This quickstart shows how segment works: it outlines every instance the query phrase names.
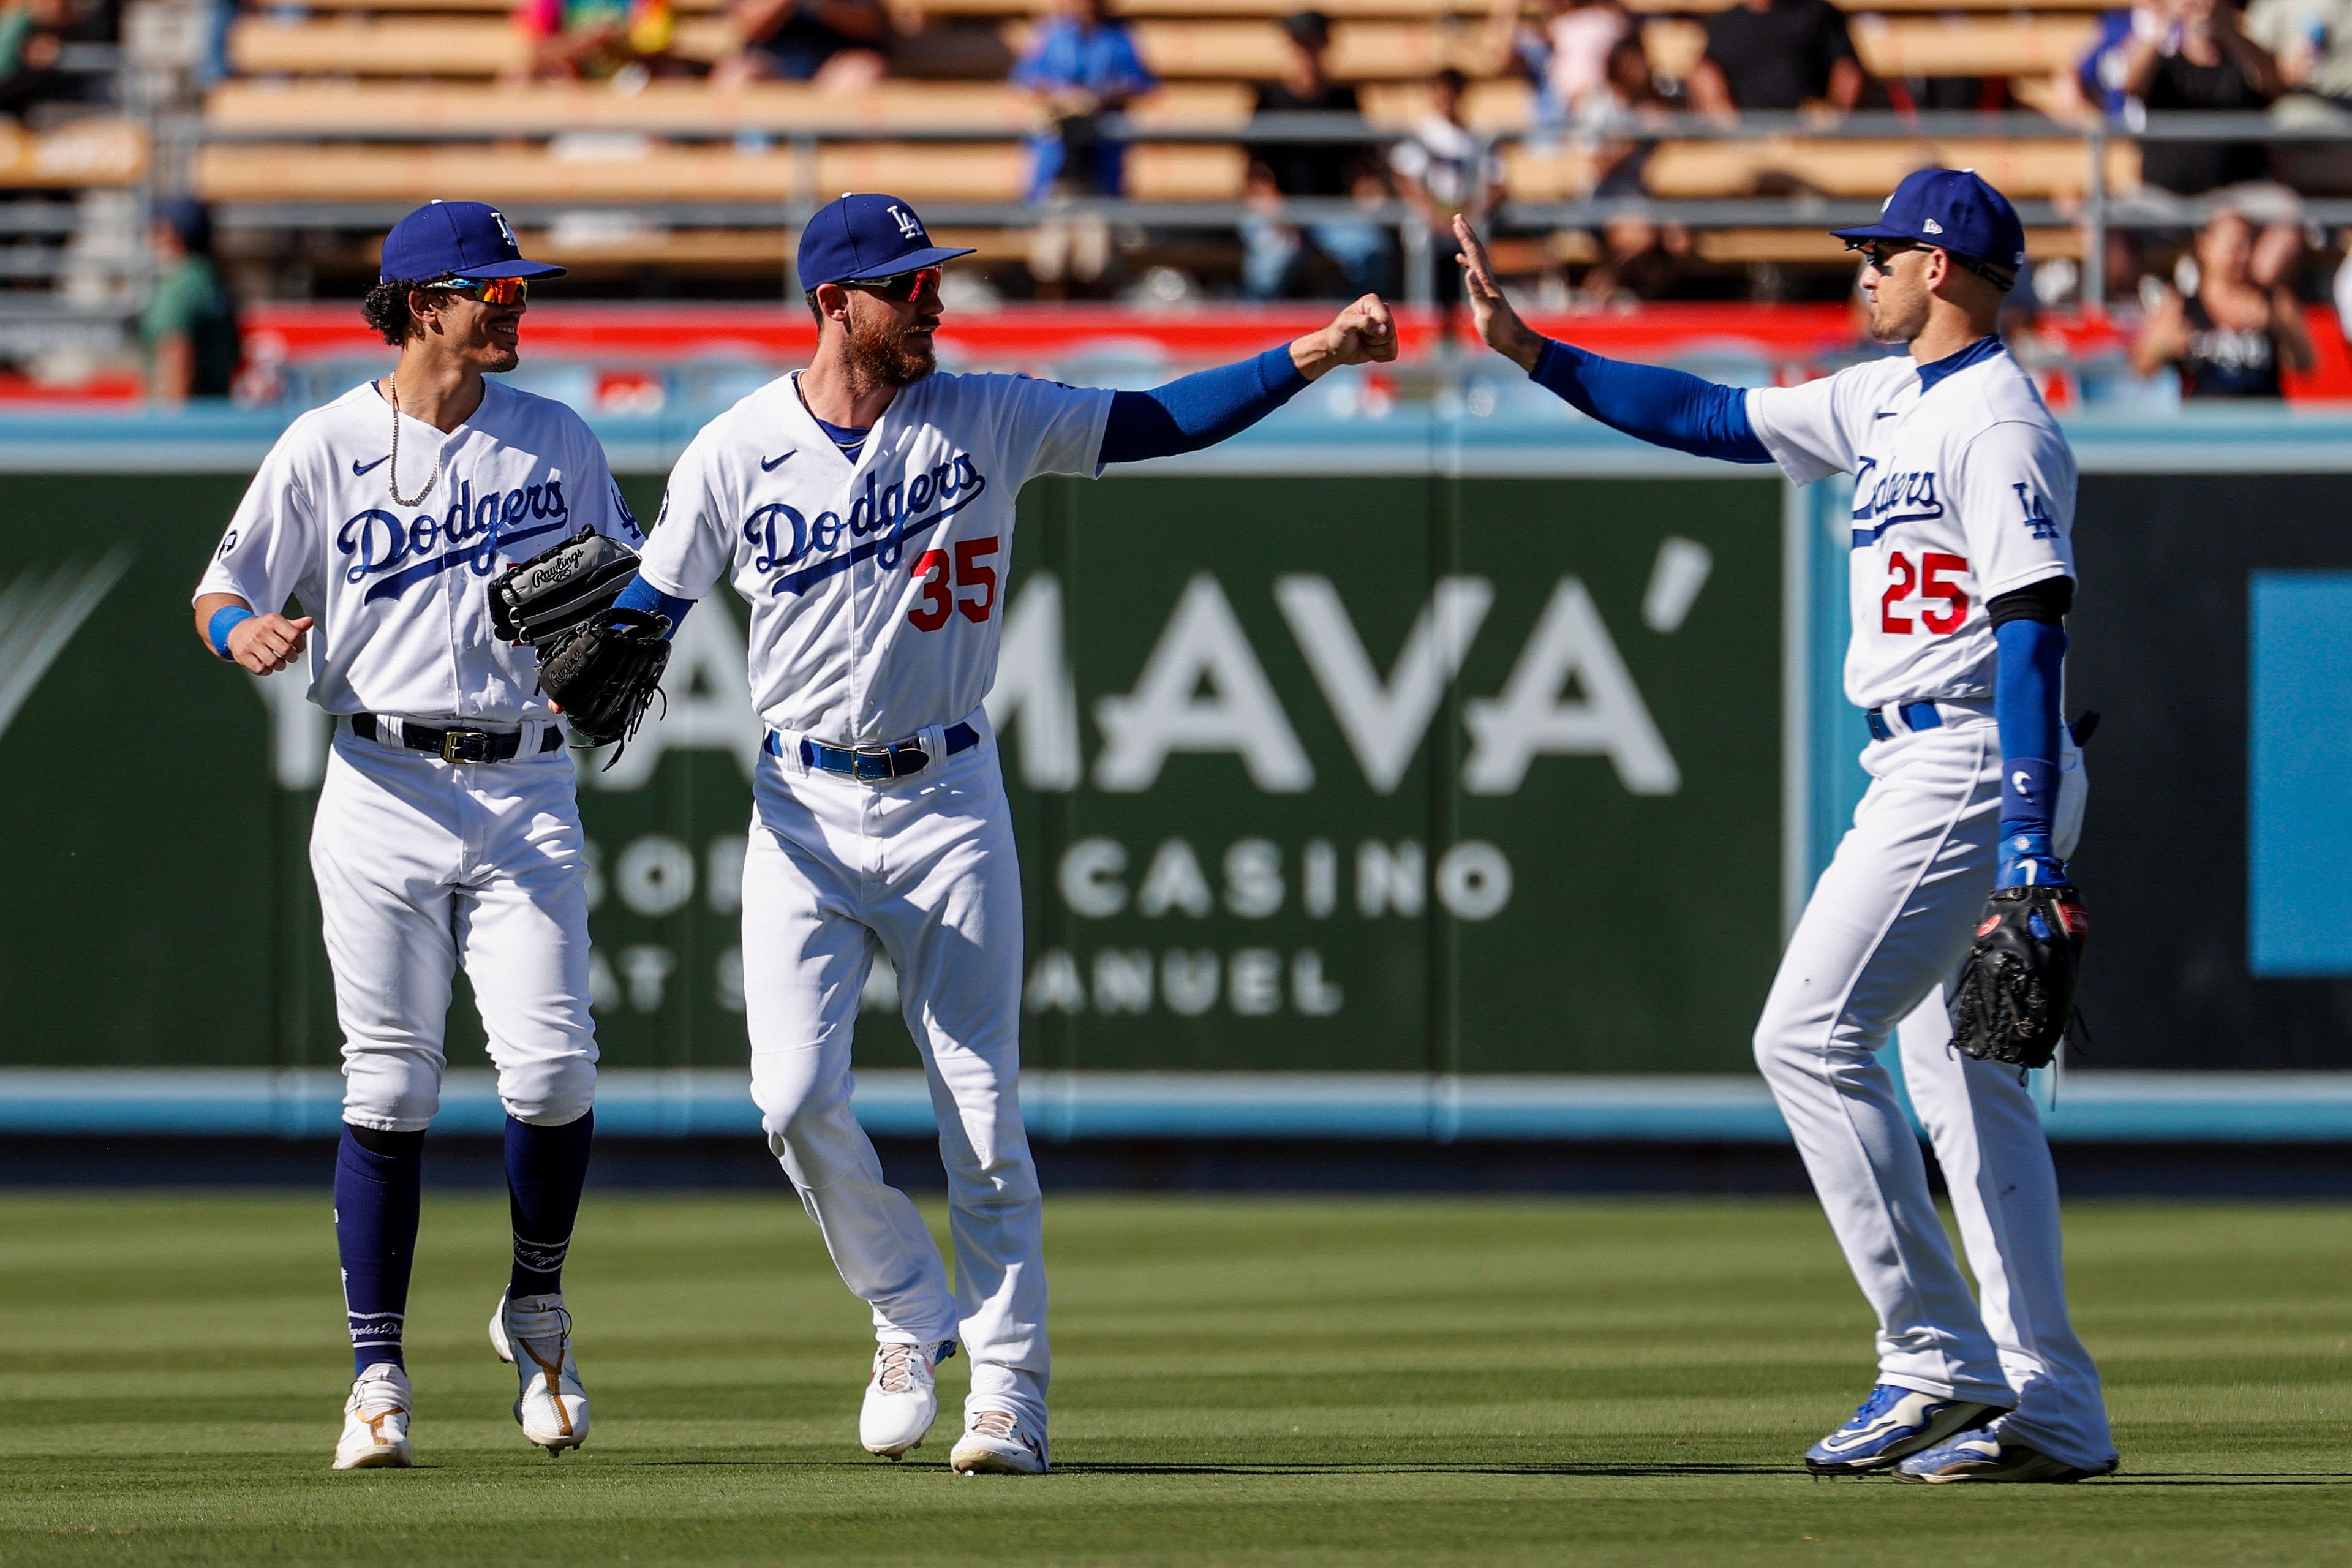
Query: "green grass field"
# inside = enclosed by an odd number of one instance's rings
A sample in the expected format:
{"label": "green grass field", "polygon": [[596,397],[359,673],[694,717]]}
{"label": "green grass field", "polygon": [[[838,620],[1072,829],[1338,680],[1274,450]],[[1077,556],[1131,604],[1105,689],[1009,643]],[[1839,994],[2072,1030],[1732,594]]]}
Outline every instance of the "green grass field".
{"label": "green grass field", "polygon": [[[2305,1564],[2352,1561],[2352,1218],[2339,1206],[2077,1205],[2069,1235],[2079,1319],[2107,1374],[2125,1473],[2070,1488],[1932,1488],[1807,1479],[1796,1456],[1852,1407],[1871,1381],[1864,1311],[1811,1203],[1063,1198],[1048,1201],[1056,1348],[1054,1475],[959,1479],[944,1468],[953,1416],[902,1467],[866,1458],[854,1441],[869,1331],[789,1196],[591,1198],[568,1281],[596,1425],[588,1448],[559,1463],[525,1447],[508,1414],[512,1374],[490,1359],[481,1329],[504,1278],[503,1197],[430,1195],[409,1331],[419,1468],[342,1475],[326,1469],[347,1378],[326,1196],[10,1196],[0,1200],[0,1563],[708,1564]],[[947,1365],[942,1394],[961,1397],[961,1362]]]}

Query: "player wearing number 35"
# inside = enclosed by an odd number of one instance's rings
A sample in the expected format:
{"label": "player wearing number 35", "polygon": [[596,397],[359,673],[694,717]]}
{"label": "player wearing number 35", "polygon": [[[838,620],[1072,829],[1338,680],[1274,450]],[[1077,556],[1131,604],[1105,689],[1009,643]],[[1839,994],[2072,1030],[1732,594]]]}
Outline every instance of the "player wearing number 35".
{"label": "player wearing number 35", "polygon": [[[767,731],[742,887],[742,963],[753,1089],[768,1137],[850,1289],[871,1305],[878,1345],[859,1428],[865,1448],[895,1459],[921,1443],[936,1416],[935,1364],[960,1345],[972,1361],[971,1393],[950,1464],[964,1472],[1035,1473],[1046,1468],[1048,1355],[1039,1189],[1017,1100],[1024,924],[1010,812],[982,701],[994,680],[1018,491],[1036,474],[1098,475],[1104,465],[1192,451],[1240,432],[1333,366],[1395,357],[1395,325],[1379,298],[1359,299],[1322,330],[1251,359],[1139,393],[1080,388],[1018,376],[940,374],[934,354],[942,265],[970,252],[935,247],[911,205],[883,195],[844,195],[803,230],[797,265],[820,333],[812,366],[760,388],[707,426],[682,455],[625,605],[680,619],[724,575],[750,605],[749,680]],[[877,949],[890,959],[938,1111],[957,1267],[952,1294],[940,1255],[913,1204],[888,1184],[851,1110],[851,1031]]]}
{"label": "player wearing number 35", "polygon": [[[2024,260],[2022,228],[2011,204],[1973,173],[1929,168],[1906,177],[1874,224],[1839,234],[1862,254],[1872,336],[1911,351],[1795,387],[1742,391],[1668,370],[1610,362],[1533,332],[1501,294],[1477,236],[1456,220],[1475,320],[1486,342],[1585,414],[1654,443],[1734,461],[1777,464],[1798,485],[1842,472],[1854,476],[1846,694],[1869,721],[1862,761],[1873,782],[1796,927],[1755,1035],[1756,1054],[1877,1323],[1877,1384],[1853,1416],[1805,1455],[1817,1474],[1890,1469],[1915,1481],[2057,1481],[2107,1472],[2116,1465],[2096,1370],[2070,1324],[2063,1290],[2057,1193],[2049,1152],[2021,1072],[1957,1052],[1944,1003],[1993,889],[2064,882],[2084,806],[2080,752],[2061,721],[2063,619],[2074,593],[2074,460],[2035,387],[1994,335],[2002,300]],[[1897,1030],[1907,1088],[1943,1169],[1981,1300],[1972,1300],[1931,1200],[1921,1154],[1878,1055]]]}

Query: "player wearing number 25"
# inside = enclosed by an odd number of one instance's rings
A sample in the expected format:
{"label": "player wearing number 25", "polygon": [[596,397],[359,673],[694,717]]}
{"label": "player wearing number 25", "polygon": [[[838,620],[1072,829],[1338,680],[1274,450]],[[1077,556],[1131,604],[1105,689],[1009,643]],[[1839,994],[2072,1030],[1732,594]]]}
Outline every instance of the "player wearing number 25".
{"label": "player wearing number 25", "polygon": [[[588,999],[590,949],[583,845],[572,764],[531,652],[493,634],[489,590],[498,572],[586,527],[627,544],[641,538],[589,427],[566,406],[485,378],[517,367],[529,286],[564,269],[524,258],[504,217],[478,202],[433,202],[394,226],[362,313],[400,353],[395,369],[296,419],[263,462],[196,590],[195,626],[213,650],[257,676],[276,676],[309,651],[310,696],[336,721],[310,846],[343,1040],[344,1124],[334,1181],[335,1219],[355,1372],[335,1468],[409,1466],[411,1403],[402,1332],[418,1226],[424,1134],[438,1109],[453,974],[461,964],[473,984],[498,1076],[514,1230],[509,1286],[489,1325],[492,1348],[519,1369],[515,1415],[528,1439],[553,1455],[583,1441],[589,1423],[560,1283],[589,1160],[597,1056]],[[310,613],[290,621],[278,613],[292,597]]]}
{"label": "player wearing number 25", "polygon": [[[2080,753],[2060,720],[2064,616],[2073,598],[2075,462],[2036,389],[1994,334],[2001,303],[2024,259],[2022,229],[2011,205],[1973,173],[1929,168],[1906,177],[1874,224],[1839,235],[1862,253],[1872,335],[1910,351],[1796,387],[1743,391],[1664,369],[1614,363],[1534,333],[1501,295],[1478,237],[1457,221],[1474,315],[1484,340],[1587,415],[1656,444],[1735,461],[1777,463],[1794,483],[1853,475],[1847,698],[1867,712],[1869,789],[1793,933],[1755,1035],[1755,1051],[1878,1325],[1876,1385],[1853,1417],[1805,1455],[1817,1474],[1884,1469],[1923,1481],[2071,1481],[2116,1465],[2096,1369],[2070,1324],[2063,1289],[2056,1186],[2047,1146],[2021,1072],[1956,1052],[1945,1001],[1993,889],[2063,882],[2084,806]],[[1898,1030],[1906,1084],[1942,1166],[1982,1300],[1972,1299],[1929,1195],[1923,1160],[1878,1055]]]}
{"label": "player wearing number 25", "polygon": [[[1013,375],[940,374],[935,367],[941,266],[970,252],[936,247],[910,205],[863,193],[832,202],[803,230],[797,265],[820,333],[812,366],[758,389],[704,429],[679,459],[626,605],[678,619],[724,575],[750,605],[750,683],[767,731],[742,887],[742,962],[753,1092],[769,1139],[851,1289],[871,1305],[878,1344],[859,1429],[865,1448],[895,1458],[920,1444],[935,1418],[934,1366],[960,1344],[973,1363],[971,1392],[950,1464],[964,1472],[1034,1473],[1046,1468],[1048,1356],[1039,1190],[1017,1098],[1024,918],[1010,814],[982,700],[994,681],[1018,492],[1036,474],[1098,475],[1104,465],[1196,450],[1247,427],[1333,366],[1395,357],[1395,328],[1386,305],[1366,295],[1320,331],[1256,357],[1141,393],[1088,389]],[[888,954],[939,1116],[957,1265],[955,1288],[915,1205],[888,1184],[850,1108],[851,1032],[877,951]]]}

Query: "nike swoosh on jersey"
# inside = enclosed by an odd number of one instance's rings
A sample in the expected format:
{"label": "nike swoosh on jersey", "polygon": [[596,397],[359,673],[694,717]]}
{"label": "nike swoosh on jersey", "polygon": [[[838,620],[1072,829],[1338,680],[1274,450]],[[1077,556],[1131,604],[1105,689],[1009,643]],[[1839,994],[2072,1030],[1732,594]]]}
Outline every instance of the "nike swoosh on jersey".
{"label": "nike swoosh on jersey", "polygon": [[362,466],[357,459],[352,459],[352,473],[356,476],[362,476],[389,460],[389,454]]}
{"label": "nike swoosh on jersey", "polygon": [[791,449],[772,459],[762,458],[760,463],[763,472],[772,472],[783,462],[796,454],[796,449]]}

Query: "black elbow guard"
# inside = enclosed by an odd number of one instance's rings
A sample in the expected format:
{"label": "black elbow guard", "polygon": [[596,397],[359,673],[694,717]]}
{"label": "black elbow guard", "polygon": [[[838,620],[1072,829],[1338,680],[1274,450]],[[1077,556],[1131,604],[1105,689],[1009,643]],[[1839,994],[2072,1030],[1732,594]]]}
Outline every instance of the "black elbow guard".
{"label": "black elbow guard", "polygon": [[2012,620],[2029,620],[2061,626],[2071,606],[2074,590],[2074,579],[2059,574],[1991,598],[1987,606],[1991,626],[1996,628]]}

